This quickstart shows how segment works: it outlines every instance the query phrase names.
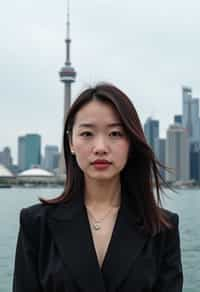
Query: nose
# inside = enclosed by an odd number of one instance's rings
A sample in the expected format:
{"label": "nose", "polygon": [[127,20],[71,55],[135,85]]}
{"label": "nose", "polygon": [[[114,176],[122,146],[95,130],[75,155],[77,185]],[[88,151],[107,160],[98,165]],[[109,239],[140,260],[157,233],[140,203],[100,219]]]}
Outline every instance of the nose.
{"label": "nose", "polygon": [[108,148],[107,146],[106,139],[104,137],[100,136],[98,137],[97,137],[94,144],[94,148],[93,149],[95,154],[103,153],[103,154],[108,152]]}

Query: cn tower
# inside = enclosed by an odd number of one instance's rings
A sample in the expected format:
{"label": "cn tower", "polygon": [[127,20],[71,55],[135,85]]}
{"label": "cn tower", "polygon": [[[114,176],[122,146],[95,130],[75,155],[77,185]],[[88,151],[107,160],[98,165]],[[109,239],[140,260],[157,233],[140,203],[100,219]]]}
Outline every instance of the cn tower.
{"label": "cn tower", "polygon": [[[64,65],[61,69],[59,73],[60,79],[64,84],[64,105],[63,126],[63,130],[66,117],[66,112],[67,114],[69,107],[70,109],[71,101],[71,84],[75,81],[76,77],[76,73],[75,69],[71,66],[70,51],[71,40],[70,37],[70,11],[69,0],[67,2],[67,33],[65,42],[66,44],[66,60]],[[66,173],[65,168],[64,158],[63,143],[62,143],[60,159],[59,164],[59,172],[60,174],[64,174]]]}

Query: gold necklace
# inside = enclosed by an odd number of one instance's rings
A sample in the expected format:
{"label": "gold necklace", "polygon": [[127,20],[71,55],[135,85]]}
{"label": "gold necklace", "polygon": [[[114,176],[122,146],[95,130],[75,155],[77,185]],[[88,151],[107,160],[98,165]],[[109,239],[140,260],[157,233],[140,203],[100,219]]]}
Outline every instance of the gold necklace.
{"label": "gold necklace", "polygon": [[91,217],[93,218],[94,222],[91,222],[92,224],[93,229],[96,231],[100,230],[102,226],[101,225],[101,224],[104,220],[109,214],[112,208],[112,206],[111,206],[103,217],[103,218],[97,220],[88,208],[87,209]]}
{"label": "gold necklace", "polygon": [[86,207],[88,212],[92,218],[93,218],[94,222],[91,222],[92,228],[96,231],[100,230],[102,228],[101,224],[109,214],[113,207],[112,205],[111,205],[103,217],[97,220],[91,212],[88,207]]}

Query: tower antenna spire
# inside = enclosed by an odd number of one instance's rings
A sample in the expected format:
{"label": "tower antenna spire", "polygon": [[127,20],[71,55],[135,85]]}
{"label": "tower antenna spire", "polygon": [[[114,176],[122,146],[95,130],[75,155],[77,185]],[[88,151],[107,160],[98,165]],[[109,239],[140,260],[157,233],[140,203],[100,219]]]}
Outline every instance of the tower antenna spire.
{"label": "tower antenna spire", "polygon": [[70,0],[67,0],[67,29],[66,44],[66,60],[65,64],[67,65],[71,65],[70,54],[70,45],[71,41],[70,36]]}
{"label": "tower antenna spire", "polygon": [[70,39],[70,0],[67,0],[67,39]]}

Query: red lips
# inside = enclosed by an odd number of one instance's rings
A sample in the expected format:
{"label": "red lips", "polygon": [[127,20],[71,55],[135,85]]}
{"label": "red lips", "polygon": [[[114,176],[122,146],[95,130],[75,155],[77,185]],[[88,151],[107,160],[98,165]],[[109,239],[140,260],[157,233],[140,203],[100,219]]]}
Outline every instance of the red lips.
{"label": "red lips", "polygon": [[93,162],[91,163],[94,164],[111,164],[111,162],[107,160],[103,159],[102,161],[102,159],[98,159]]}

